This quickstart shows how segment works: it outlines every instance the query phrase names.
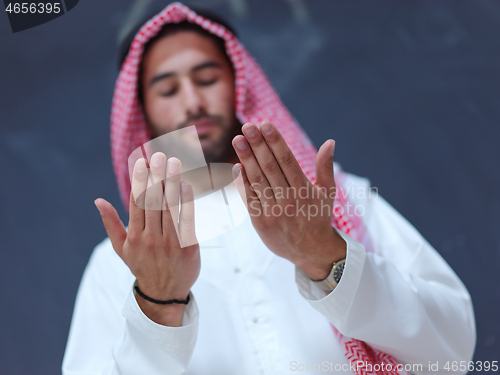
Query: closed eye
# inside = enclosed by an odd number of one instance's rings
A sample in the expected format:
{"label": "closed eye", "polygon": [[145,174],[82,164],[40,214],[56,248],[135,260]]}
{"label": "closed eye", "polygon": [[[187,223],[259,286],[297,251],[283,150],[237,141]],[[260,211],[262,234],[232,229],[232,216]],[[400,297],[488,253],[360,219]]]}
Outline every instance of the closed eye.
{"label": "closed eye", "polygon": [[165,87],[165,89],[160,91],[160,95],[163,96],[171,96],[176,94],[179,87],[178,85],[174,85],[172,88],[172,86],[168,87]]}
{"label": "closed eye", "polygon": [[177,88],[173,88],[173,89],[166,91],[162,92],[160,95],[163,97],[167,97],[172,96],[177,92]]}
{"label": "closed eye", "polygon": [[208,86],[215,83],[217,80],[217,78],[211,78],[213,79],[199,80],[197,81],[198,85],[203,86]]}

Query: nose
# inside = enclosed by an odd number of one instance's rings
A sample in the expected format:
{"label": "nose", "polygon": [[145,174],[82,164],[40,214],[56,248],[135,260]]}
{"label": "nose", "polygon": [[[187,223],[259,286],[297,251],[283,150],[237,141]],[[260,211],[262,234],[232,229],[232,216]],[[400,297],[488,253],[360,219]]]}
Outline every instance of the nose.
{"label": "nose", "polygon": [[206,113],[205,103],[201,91],[190,79],[186,79],[183,83],[182,88],[183,96],[183,103],[186,113],[187,117],[193,117],[201,115]]}

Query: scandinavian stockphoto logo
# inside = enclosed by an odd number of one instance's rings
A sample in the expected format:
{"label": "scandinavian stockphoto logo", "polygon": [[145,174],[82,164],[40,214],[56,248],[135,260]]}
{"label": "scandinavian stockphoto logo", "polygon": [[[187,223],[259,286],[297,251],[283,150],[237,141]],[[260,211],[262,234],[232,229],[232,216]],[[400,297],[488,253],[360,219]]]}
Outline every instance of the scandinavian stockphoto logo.
{"label": "scandinavian stockphoto logo", "polygon": [[[173,222],[178,224],[180,207],[178,194],[169,194],[180,181],[188,181],[193,188],[195,204],[195,228],[196,235],[187,240],[180,237],[177,224],[175,228],[182,247],[202,242],[219,236],[233,229],[240,224],[248,217],[272,216],[277,218],[296,217],[305,217],[309,221],[319,216],[332,216],[332,209],[338,217],[365,216],[365,204],[378,192],[377,187],[344,185],[342,189],[317,189],[312,186],[264,188],[255,182],[248,187],[257,195],[248,200],[241,172],[234,180],[232,172],[233,163],[213,163],[207,164],[195,124],[160,136],[140,146],[131,153],[128,159],[128,167],[133,196],[137,207],[147,210],[166,210],[167,205]],[[160,173],[153,168],[148,171],[148,182],[143,185],[133,183],[134,169],[138,160],[145,160],[148,168],[154,153],[163,153],[167,160],[174,157],[181,161],[181,169],[167,178],[166,170]],[[273,196],[283,203],[270,205],[267,200]],[[335,197],[339,197],[339,202],[334,202]],[[169,182],[170,177],[175,184]]]}
{"label": "scandinavian stockphoto logo", "polygon": [[[128,159],[129,176],[131,177],[132,193],[139,208],[150,210],[165,210],[165,195],[159,200],[144,199],[146,195],[151,194],[159,190],[158,186],[167,187],[166,176],[154,176],[149,172],[147,188],[135,188],[132,179],[135,164],[140,159],[145,159],[149,162],[154,154],[158,152],[164,153],[167,159],[175,157],[181,161],[180,181],[188,181],[194,189],[195,209],[195,223],[196,239],[188,243],[183,239],[179,238],[182,247],[203,242],[221,235],[233,229],[244,221],[249,216],[244,201],[240,195],[245,196],[241,174],[233,180],[232,170],[233,164],[227,163],[213,163],[207,164],[195,124],[166,134],[151,140],[139,147],[131,153]],[[178,202],[169,201],[168,205],[173,221],[177,223],[180,206]],[[179,233],[176,228],[178,238]]]}
{"label": "scandinavian stockphoto logo", "polygon": [[5,8],[11,27],[13,33],[19,32],[28,29],[32,28],[53,20],[65,14],[74,8],[78,4],[79,0],[56,0],[48,1],[44,0],[40,1],[25,1],[15,2],[17,1],[4,0]]}

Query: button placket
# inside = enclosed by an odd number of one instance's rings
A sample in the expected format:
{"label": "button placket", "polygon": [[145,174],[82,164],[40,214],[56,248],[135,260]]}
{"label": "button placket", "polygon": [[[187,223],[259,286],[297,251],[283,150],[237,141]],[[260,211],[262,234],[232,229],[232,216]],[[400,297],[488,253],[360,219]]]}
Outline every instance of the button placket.
{"label": "button placket", "polygon": [[247,232],[238,238],[238,229],[231,231],[230,240],[234,262],[232,266],[231,278],[234,282],[231,288],[238,291],[237,305],[245,324],[245,328],[255,349],[253,353],[261,364],[265,374],[275,375],[282,372],[276,370],[276,363],[281,363],[282,355],[279,345],[278,328],[276,312],[272,308],[272,296],[263,276],[274,256],[264,245],[253,228],[253,232],[249,237]]}

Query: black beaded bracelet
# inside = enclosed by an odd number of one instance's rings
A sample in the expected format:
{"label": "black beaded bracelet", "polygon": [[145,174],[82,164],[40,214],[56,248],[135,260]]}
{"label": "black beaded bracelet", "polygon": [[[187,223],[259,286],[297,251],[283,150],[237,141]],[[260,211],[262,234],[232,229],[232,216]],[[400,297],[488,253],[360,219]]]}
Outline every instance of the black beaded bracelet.
{"label": "black beaded bracelet", "polygon": [[162,305],[171,304],[183,304],[187,305],[189,303],[190,299],[189,293],[186,300],[184,301],[175,299],[171,300],[164,301],[156,300],[147,296],[140,290],[138,286],[133,287],[139,295],[144,299],[148,301],[153,303]]}

